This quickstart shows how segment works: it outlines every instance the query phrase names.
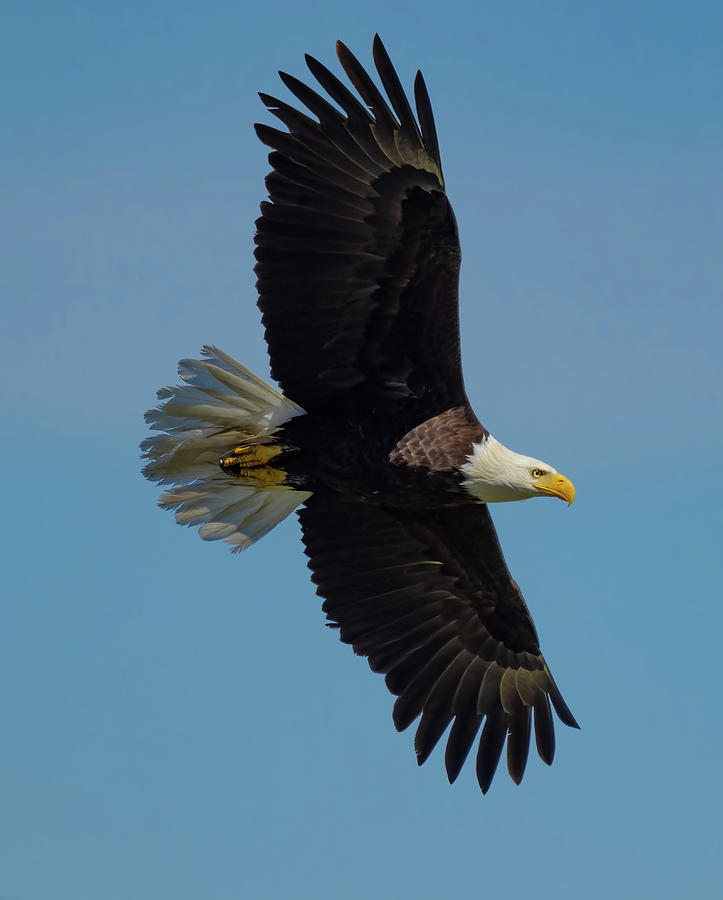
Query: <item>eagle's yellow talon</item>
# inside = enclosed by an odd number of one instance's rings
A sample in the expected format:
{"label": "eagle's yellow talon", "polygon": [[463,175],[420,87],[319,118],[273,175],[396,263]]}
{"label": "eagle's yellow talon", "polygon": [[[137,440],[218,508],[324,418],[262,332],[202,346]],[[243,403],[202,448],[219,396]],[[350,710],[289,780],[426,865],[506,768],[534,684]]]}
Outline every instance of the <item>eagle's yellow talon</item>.
{"label": "eagle's yellow talon", "polygon": [[222,464],[227,465],[238,465],[244,468],[251,468],[266,465],[273,458],[282,452],[282,448],[277,445],[250,445],[236,447],[227,455],[222,458]]}
{"label": "eagle's yellow talon", "polygon": [[236,446],[230,452],[219,459],[219,465],[224,472],[245,480],[263,484],[283,484],[287,474],[281,469],[275,469],[268,465],[269,461],[284,451],[277,445],[259,445]]}
{"label": "eagle's yellow talon", "polygon": [[262,484],[284,484],[287,473],[283,470],[274,468],[269,466],[262,467],[256,467],[250,471],[248,475],[244,476],[246,481],[255,482]]}

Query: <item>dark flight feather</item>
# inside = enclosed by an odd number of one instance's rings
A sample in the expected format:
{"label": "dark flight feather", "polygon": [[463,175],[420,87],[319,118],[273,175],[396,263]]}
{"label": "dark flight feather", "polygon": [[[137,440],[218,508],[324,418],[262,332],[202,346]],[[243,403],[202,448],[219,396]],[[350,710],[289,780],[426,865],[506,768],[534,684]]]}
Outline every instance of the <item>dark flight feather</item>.
{"label": "dark flight feather", "polygon": [[439,172],[440,181],[444,184],[437,132],[430,99],[422,73],[418,71],[415,78],[414,86],[415,98],[424,144],[427,148]]}
{"label": "dark flight feather", "polygon": [[509,774],[516,784],[520,783],[524,774],[528,758],[530,739],[531,711],[529,707],[519,704],[511,716],[510,721],[507,742],[507,761]]}
{"label": "dark flight feather", "polygon": [[423,143],[419,129],[404,91],[387,52],[377,34],[373,42],[373,58],[380,78],[399,120],[402,134],[405,134],[411,153],[423,149]]}
{"label": "dark flight feather", "polygon": [[508,717],[501,708],[490,711],[487,715],[483,726],[478,749],[476,764],[476,770],[478,782],[483,794],[487,793],[497,768],[504,744],[508,726]]}
{"label": "dark flight feather", "polygon": [[430,691],[424,703],[422,716],[415,735],[414,743],[418,764],[422,765],[431,753],[452,719],[454,699],[457,687],[472,658],[468,651],[461,650],[454,658],[439,677]]}
{"label": "dark flight feather", "polygon": [[555,741],[554,726],[548,697],[544,694],[540,694],[534,705],[534,725],[536,745],[539,756],[547,765],[551,765],[553,761],[555,752]]}

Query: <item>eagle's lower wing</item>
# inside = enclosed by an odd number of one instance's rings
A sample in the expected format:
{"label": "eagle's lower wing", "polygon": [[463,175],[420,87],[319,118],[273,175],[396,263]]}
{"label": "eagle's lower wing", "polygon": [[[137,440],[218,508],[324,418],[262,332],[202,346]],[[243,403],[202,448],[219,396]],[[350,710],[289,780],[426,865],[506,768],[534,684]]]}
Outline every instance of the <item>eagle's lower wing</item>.
{"label": "eagle's lower wing", "polygon": [[393,713],[394,725],[402,731],[421,715],[414,742],[419,764],[424,762],[452,720],[444,761],[450,782],[456,779],[484,718],[477,756],[477,777],[483,793],[489,789],[506,738],[509,775],[519,784],[527,762],[532,722],[539,756],[550,765],[556,748],[550,702],[564,724],[577,727],[540,652],[536,632],[522,595],[507,569],[488,510],[485,505],[467,505],[422,511],[374,506],[360,499],[316,493],[299,513],[309,565],[328,619],[340,629],[341,639],[367,658],[372,670],[385,674],[387,686],[397,697]]}
{"label": "eagle's lower wing", "polygon": [[418,124],[380,39],[374,41],[374,60],[392,109],[357,60],[341,42],[337,46],[339,59],[363,103],[323,65],[307,55],[310,71],[343,112],[298,80],[281,72],[283,82],[317,119],[263,93],[262,100],[288,129],[288,133],[258,124],[258,137],[275,150],[268,156],[273,168],[266,181],[271,202],[262,204],[262,216],[257,222],[256,273],[272,373],[287,395],[309,412],[343,401],[346,413],[356,404],[394,415],[401,404],[412,407],[419,421],[466,402],[461,372],[457,294],[460,254],[456,223],[444,190],[439,150],[429,98],[419,72],[415,84]]}

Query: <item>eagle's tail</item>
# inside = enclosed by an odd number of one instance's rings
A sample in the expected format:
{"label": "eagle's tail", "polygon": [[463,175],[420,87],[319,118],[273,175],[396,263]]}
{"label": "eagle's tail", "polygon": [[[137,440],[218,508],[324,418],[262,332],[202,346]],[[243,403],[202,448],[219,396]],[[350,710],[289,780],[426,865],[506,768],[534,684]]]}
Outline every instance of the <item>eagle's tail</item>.
{"label": "eagle's tail", "polygon": [[[143,441],[141,447],[143,457],[149,460],[142,473],[153,482],[174,486],[160,496],[159,505],[165,509],[173,509],[180,524],[199,525],[200,536],[206,540],[224,539],[236,551],[243,549],[267,533],[311,494],[277,483],[259,468],[257,460],[282,424],[305,411],[225,353],[212,346],[205,346],[202,360],[181,359],[178,370],[183,384],[158,391],[159,405],[146,413],[145,418],[152,430],[162,432]],[[252,460],[252,466],[231,466],[229,460],[236,460],[240,451],[245,451]]]}

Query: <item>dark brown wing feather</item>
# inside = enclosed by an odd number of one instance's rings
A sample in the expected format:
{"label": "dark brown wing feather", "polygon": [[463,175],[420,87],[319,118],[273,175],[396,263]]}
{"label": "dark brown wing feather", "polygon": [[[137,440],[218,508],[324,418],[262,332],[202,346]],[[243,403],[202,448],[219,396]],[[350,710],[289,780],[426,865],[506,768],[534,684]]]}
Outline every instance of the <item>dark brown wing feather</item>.
{"label": "dark brown wing feather", "polygon": [[388,687],[397,697],[393,714],[395,726],[401,731],[422,714],[414,742],[419,764],[423,763],[452,721],[445,758],[449,781],[455,780],[484,719],[477,758],[477,776],[483,793],[488,790],[506,739],[509,774],[518,784],[524,774],[533,723],[539,756],[550,765],[555,749],[550,700],[563,723],[578,727],[555,684],[539,648],[537,634],[524,601],[505,564],[487,508],[476,504],[430,510],[391,509],[337,495],[315,494],[299,514],[310,568],[329,621],[340,628],[341,639],[367,658],[372,669],[385,674]]}
{"label": "dark brown wing feather", "polygon": [[281,131],[259,124],[257,134],[273,151],[269,157],[273,170],[266,180],[271,203],[263,203],[256,239],[258,287],[273,375],[287,394],[311,413],[342,400],[348,412],[398,415],[400,406],[407,408],[410,427],[449,408],[466,404],[460,361],[457,291],[460,251],[455,219],[445,194],[439,150],[430,102],[419,72],[415,84],[417,121],[380,39],[374,38],[374,61],[389,103],[350,51],[341,42],[336,46],[340,62],[362,101],[321,63],[307,56],[310,72],[342,111],[297,79],[282,73],[282,81],[316,119],[264,93],[260,98],[289,131]]}

